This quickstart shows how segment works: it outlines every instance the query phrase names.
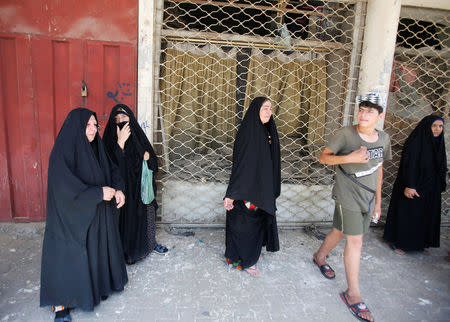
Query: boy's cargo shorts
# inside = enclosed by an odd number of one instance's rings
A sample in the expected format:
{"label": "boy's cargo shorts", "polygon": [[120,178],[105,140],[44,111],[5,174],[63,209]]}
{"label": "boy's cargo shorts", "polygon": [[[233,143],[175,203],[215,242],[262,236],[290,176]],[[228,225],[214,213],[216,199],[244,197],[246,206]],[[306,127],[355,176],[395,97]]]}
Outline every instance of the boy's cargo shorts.
{"label": "boy's cargo shorts", "polygon": [[359,211],[353,211],[346,209],[342,208],[340,204],[336,202],[335,205],[335,210],[333,220],[333,227],[337,229],[343,233],[347,235],[360,235],[368,232],[368,228],[369,228],[372,217],[369,213],[362,213]]}

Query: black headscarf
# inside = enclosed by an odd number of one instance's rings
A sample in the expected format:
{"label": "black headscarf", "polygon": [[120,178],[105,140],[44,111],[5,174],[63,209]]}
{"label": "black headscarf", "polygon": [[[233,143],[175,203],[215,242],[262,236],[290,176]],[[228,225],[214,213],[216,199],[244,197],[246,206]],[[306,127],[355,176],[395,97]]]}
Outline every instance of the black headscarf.
{"label": "black headscarf", "polygon": [[[273,115],[265,126],[260,119],[260,110],[263,103],[268,99],[264,97],[258,97],[253,99],[246,113],[237,133],[233,150],[233,161],[232,172],[226,195],[226,197],[236,200],[245,200],[250,201],[256,206],[262,209],[271,215],[275,215],[276,209],[275,199],[280,195],[281,178],[280,161],[280,148],[278,135]],[[271,137],[271,144],[269,144],[268,137],[269,132]]]}
{"label": "black headscarf", "polygon": [[145,151],[149,152],[150,156],[148,163],[149,168],[154,172],[158,172],[157,157],[146,135],[140,126],[131,109],[126,105],[122,104],[118,104],[113,107],[103,136],[103,140],[109,152],[117,142],[117,125],[115,121],[116,115],[121,113],[128,116],[130,120],[129,124],[131,131],[131,135],[129,139],[131,139],[131,145],[129,140],[126,141],[125,147],[132,145],[135,151],[139,156],[142,162],[143,156]]}
{"label": "black headscarf", "polygon": [[127,276],[117,223],[118,212],[114,198],[110,201],[103,201],[103,186],[108,186],[119,190],[123,190],[123,184],[117,168],[108,157],[104,146],[97,132],[92,145],[86,137],[86,126],[91,116],[97,117],[95,113],[85,108],[76,108],[69,113],[57,137],[49,159],[46,217],[46,224],[42,255],[41,282],[41,306],[60,305],[71,307],[79,307],[86,310],[92,310],[95,305],[99,303],[102,296],[108,296],[112,291],[122,290],[127,281]]}
{"label": "black headscarf", "polygon": [[[422,172],[434,171],[441,179],[441,191],[444,191],[446,187],[446,177],[447,165],[444,135],[444,130],[437,139],[433,135],[431,128],[433,123],[437,120],[444,120],[436,115],[428,115],[422,119],[406,140],[403,148],[402,159],[399,168],[399,174],[404,187],[416,188],[421,185],[423,186],[427,182],[420,182],[428,177],[419,175]],[[429,169],[422,169],[424,168],[431,168]]]}

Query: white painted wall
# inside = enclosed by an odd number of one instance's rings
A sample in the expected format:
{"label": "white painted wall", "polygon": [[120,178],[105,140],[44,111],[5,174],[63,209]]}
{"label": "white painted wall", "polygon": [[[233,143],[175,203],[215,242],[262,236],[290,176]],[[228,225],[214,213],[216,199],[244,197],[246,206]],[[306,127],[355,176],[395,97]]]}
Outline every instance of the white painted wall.
{"label": "white painted wall", "polygon": [[137,118],[139,123],[144,130],[150,141],[153,142],[153,108],[154,86],[154,74],[153,74],[155,63],[155,50],[154,46],[155,42],[156,20],[156,6],[155,1],[139,0],[139,12],[138,16],[139,22],[138,33],[138,83]]}
{"label": "white painted wall", "polygon": [[[227,184],[209,183],[200,183],[202,182],[191,183],[179,180],[169,180],[164,182],[162,189],[162,220],[164,223],[179,224],[193,224],[198,223],[207,224],[225,224],[225,210],[223,206],[223,198],[227,188]],[[310,186],[288,184],[282,184],[280,197],[277,200],[277,221],[282,224],[321,222],[328,222],[332,220],[334,209],[334,202],[331,197],[331,186],[316,185]]]}
{"label": "white painted wall", "polygon": [[[389,90],[390,80],[395,49],[396,39],[401,7],[401,0],[369,0],[367,6],[366,22],[365,26],[358,89],[358,94],[377,93],[382,99],[386,108]],[[383,119],[377,126],[381,130],[383,126]],[[356,105],[354,113],[354,119],[355,121],[358,108]]]}
{"label": "white painted wall", "polygon": [[448,0],[402,0],[401,2],[402,6],[410,6],[417,7],[430,8],[437,9],[450,10],[450,1]]}

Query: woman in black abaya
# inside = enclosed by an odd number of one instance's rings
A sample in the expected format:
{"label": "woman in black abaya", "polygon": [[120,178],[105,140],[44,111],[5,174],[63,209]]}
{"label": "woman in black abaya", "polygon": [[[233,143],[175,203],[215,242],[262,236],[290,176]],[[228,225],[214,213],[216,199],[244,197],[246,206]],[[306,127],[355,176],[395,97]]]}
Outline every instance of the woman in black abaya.
{"label": "woman in black abaya", "polygon": [[148,168],[153,171],[153,189],[156,198],[156,185],[154,176],[158,170],[156,155],[147,137],[134,116],[130,108],[123,104],[117,104],[112,110],[103,136],[103,140],[110,155],[114,162],[119,166],[121,175],[125,182],[125,193],[127,202],[120,212],[119,228],[122,241],[125,259],[128,264],[132,264],[144,258],[152,251],[162,254],[167,253],[167,248],[157,244],[155,237],[156,228],[155,223],[156,211],[158,206],[155,199],[148,206],[141,201],[141,176],[144,159]]}
{"label": "woman in black abaya", "polygon": [[392,195],[388,211],[384,235],[384,239],[389,242],[396,253],[404,254],[404,251],[425,250],[429,247],[439,247],[440,241],[441,194],[446,188],[446,180],[447,164],[443,129],[444,123],[443,119],[435,115],[430,115],[423,118],[405,141],[397,177],[393,188]]}
{"label": "woman in black abaya", "polygon": [[40,306],[52,306],[56,314],[55,321],[71,321],[68,308],[79,308],[90,311],[103,299],[107,298],[113,291],[122,291],[128,280],[117,223],[119,213],[118,209],[124,204],[125,198],[122,192],[123,184],[118,169],[111,161],[97,132],[97,119],[95,113],[87,109],[77,108],[69,113],[57,137],[49,159],[46,218],[46,223],[42,254]]}
{"label": "woman in black abaya", "polygon": [[279,250],[279,244],[276,217],[276,199],[280,194],[280,148],[277,130],[272,114],[272,104],[270,100],[264,97],[256,97],[251,103],[237,133],[233,150],[233,165],[229,184],[224,200],[224,206],[227,211],[226,218],[226,247],[225,256],[228,263],[233,263],[236,268],[242,268],[253,276],[261,274],[256,265],[260,257],[262,246],[266,246],[267,251],[275,252]]}

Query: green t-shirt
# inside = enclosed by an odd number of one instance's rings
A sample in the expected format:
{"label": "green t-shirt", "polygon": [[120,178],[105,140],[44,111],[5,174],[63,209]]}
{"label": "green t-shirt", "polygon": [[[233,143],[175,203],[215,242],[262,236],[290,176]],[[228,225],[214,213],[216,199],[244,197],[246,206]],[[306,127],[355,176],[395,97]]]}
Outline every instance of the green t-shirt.
{"label": "green t-shirt", "polygon": [[[351,125],[339,129],[326,146],[332,151],[334,155],[346,155],[358,149],[362,146],[366,146],[370,156],[368,163],[349,163],[340,165],[343,169],[355,179],[365,186],[373,190],[376,190],[378,170],[384,160],[388,160],[392,159],[390,140],[388,134],[382,131],[378,131],[378,140],[372,143],[364,141],[359,135],[355,125]],[[366,190],[344,175],[342,171],[337,167],[335,175],[335,183],[332,193],[332,197],[345,209],[371,214],[374,207],[374,193]]]}

